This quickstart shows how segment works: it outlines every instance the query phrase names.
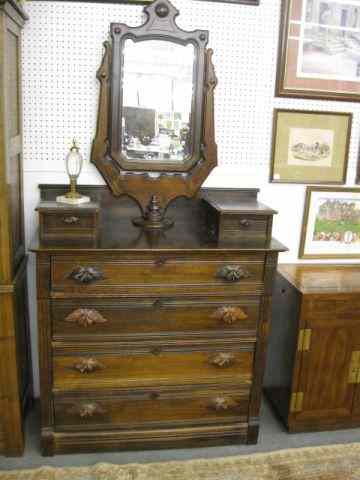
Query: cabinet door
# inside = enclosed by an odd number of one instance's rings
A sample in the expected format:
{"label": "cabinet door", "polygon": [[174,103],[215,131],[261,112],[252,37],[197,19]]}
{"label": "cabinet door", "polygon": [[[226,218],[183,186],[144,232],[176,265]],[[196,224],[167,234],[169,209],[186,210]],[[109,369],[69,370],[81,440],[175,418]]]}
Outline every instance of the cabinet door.
{"label": "cabinet door", "polygon": [[11,247],[12,253],[12,260],[13,272],[17,268],[23,257],[25,252],[24,243],[23,198],[22,159],[21,114],[22,116],[21,101],[21,80],[20,73],[21,47],[20,28],[9,18],[6,23],[6,90],[6,95],[8,123],[8,142],[7,171],[8,199],[10,210]]}
{"label": "cabinet door", "polygon": [[360,316],[356,316],[355,312],[354,297],[350,296],[345,297],[341,296],[331,297],[318,295],[305,297],[301,314],[306,320],[306,328],[311,332],[310,340],[298,348],[304,350],[298,353],[300,360],[300,373],[295,391],[301,396],[294,402],[291,415],[296,422],[316,428],[316,424],[335,426],[338,421],[346,422],[351,419],[353,402],[356,385],[356,380],[351,380],[351,370],[354,357],[353,352],[360,350]]}
{"label": "cabinet door", "polygon": [[1,236],[1,248],[3,252],[1,260],[0,281],[5,282],[11,281],[24,255],[25,250],[24,245],[23,194],[22,166],[21,91],[21,79],[20,72],[21,48],[20,27],[7,15],[2,14],[2,30],[0,34],[0,47],[1,53],[0,64],[0,113],[2,117],[0,121],[0,157],[2,177],[4,182],[0,196],[1,208],[0,220],[2,225]]}

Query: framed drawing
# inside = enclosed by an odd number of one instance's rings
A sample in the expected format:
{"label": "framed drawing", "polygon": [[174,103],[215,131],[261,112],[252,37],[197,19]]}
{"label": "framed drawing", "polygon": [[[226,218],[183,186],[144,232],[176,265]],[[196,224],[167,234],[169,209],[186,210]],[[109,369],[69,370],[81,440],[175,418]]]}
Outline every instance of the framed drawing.
{"label": "framed drawing", "polygon": [[331,259],[360,258],[360,188],[313,187],[307,187],[305,206],[299,253],[299,258],[308,259]]}
{"label": "framed drawing", "polygon": [[276,183],[308,183],[345,184],[346,176],[352,120],[352,114],[346,113],[302,111],[279,109],[275,109],[274,114],[272,158],[270,176],[270,181]]}
{"label": "framed drawing", "polygon": [[316,98],[334,100],[358,101],[360,96],[360,3],[356,0],[282,0],[282,24],[280,32],[280,44],[276,93],[279,96]]}

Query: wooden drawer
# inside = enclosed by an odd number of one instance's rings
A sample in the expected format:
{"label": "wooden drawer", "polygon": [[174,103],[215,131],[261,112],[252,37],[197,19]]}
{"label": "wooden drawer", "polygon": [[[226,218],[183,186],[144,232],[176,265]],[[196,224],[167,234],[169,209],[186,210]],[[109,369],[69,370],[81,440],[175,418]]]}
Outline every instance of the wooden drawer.
{"label": "wooden drawer", "polygon": [[[271,217],[258,215],[247,215],[227,214],[221,216],[219,230],[219,239],[225,241],[229,240],[232,241],[239,239],[240,240],[265,240],[268,236],[268,229],[271,228]],[[270,221],[270,227],[268,226]]]}
{"label": "wooden drawer", "polygon": [[237,389],[229,388],[211,388],[191,390],[186,388],[161,390],[154,388],[150,390],[113,395],[109,397],[95,395],[89,392],[80,396],[56,399],[54,403],[55,419],[55,427],[57,431],[112,429],[135,429],[160,428],[208,425],[230,423],[247,422],[249,403],[249,388]]}
{"label": "wooden drawer", "polygon": [[86,203],[78,206],[73,206],[53,201],[41,201],[37,208],[39,215],[39,230],[40,240],[44,241],[57,240],[70,240],[77,241],[87,239],[93,239],[97,236],[99,216],[99,204],[95,202]]}
{"label": "wooden drawer", "polygon": [[43,223],[44,227],[48,232],[60,230],[65,231],[73,231],[79,229],[89,229],[95,227],[95,215],[91,213],[82,213],[64,212],[63,214],[55,213],[43,213]]}
{"label": "wooden drawer", "polygon": [[120,294],[148,296],[150,291],[152,295],[158,295],[172,293],[177,295],[185,293],[194,295],[199,289],[206,294],[224,292],[229,293],[243,291],[254,293],[262,288],[264,261],[264,253],[254,254],[231,255],[224,254],[220,261],[218,255],[206,257],[200,261],[199,256],[179,257],[172,254],[153,256],[139,256],[133,258],[122,255],[122,259],[108,257],[104,262],[103,257],[78,256],[75,261],[73,257],[56,255],[52,257],[51,280],[53,290],[79,295],[84,294],[116,295]]}
{"label": "wooden drawer", "polygon": [[67,347],[55,344],[55,350],[53,356],[53,386],[55,391],[101,390],[105,388],[117,389],[144,386],[160,385],[200,384],[215,384],[250,385],[252,378],[254,344],[248,343],[232,346],[217,345],[211,348],[206,345],[198,346],[177,346],[175,342],[161,345],[155,342],[148,346],[135,346],[131,347],[126,344],[119,344],[108,347],[110,353],[103,353],[104,345],[92,346],[91,354],[87,354],[85,347],[79,347],[80,352],[76,354],[65,352],[72,349],[71,345]]}
{"label": "wooden drawer", "polygon": [[259,297],[240,297],[234,298],[215,297],[206,301],[201,298],[178,299],[160,298],[142,300],[130,299],[126,301],[87,300],[82,302],[61,300],[53,301],[51,310],[53,338],[58,339],[66,338],[91,341],[112,340],[116,337],[123,339],[130,339],[180,335],[181,336],[232,336],[238,334],[255,337],[259,313]]}

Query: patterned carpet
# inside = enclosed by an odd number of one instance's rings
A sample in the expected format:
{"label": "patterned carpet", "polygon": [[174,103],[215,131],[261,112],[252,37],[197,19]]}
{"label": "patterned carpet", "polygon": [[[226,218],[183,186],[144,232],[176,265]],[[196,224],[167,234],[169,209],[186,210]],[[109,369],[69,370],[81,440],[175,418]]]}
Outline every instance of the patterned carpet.
{"label": "patterned carpet", "polygon": [[41,469],[0,472],[0,480],[125,480],[289,480],[360,480],[360,444],[352,444],[284,450],[271,453],[206,460],[195,460],[180,462],[170,462],[147,464],[134,464],[124,465],[100,464],[91,467],[75,468],[60,468],[42,467]]}

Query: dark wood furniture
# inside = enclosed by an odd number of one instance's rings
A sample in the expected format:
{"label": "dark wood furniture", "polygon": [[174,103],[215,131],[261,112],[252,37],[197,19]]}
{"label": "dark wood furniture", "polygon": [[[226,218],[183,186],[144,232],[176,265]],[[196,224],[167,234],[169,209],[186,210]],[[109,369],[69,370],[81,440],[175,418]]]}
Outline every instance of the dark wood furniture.
{"label": "dark wood furniture", "polygon": [[24,447],[23,420],[25,409],[32,395],[32,383],[28,317],[27,310],[26,266],[24,231],[22,172],[21,81],[20,77],[21,45],[21,30],[27,18],[24,12],[17,2],[0,0],[0,249],[1,253],[0,258],[0,453],[9,456],[21,455]]}
{"label": "dark wood furniture", "polygon": [[[101,204],[101,228],[96,247],[81,240],[40,242],[32,247],[37,256],[38,312],[40,357],[43,451],[45,455],[69,452],[207,445],[236,442],[253,443],[258,440],[259,414],[273,276],[278,254],[284,247],[276,241],[260,236],[220,240],[210,233],[205,207],[229,211],[252,224],[254,212],[259,210],[270,219],[274,212],[258,204],[255,190],[202,190],[195,199],[178,199],[169,206],[169,214],[176,219],[175,226],[166,231],[140,230],[130,222],[139,207],[128,197],[114,198],[106,187],[80,187],[80,191]],[[41,186],[42,201],[50,201],[65,191],[65,186]]]}
{"label": "dark wood furniture", "polygon": [[79,239],[95,240],[98,234],[99,224],[99,203],[91,202],[76,206],[55,202],[57,201],[50,201],[48,202],[41,202],[37,208],[39,215],[39,231],[40,239],[45,241],[50,240],[58,240],[78,238]]}
{"label": "dark wood furniture", "polygon": [[[115,196],[128,195],[136,200],[141,210],[142,217],[135,219],[136,224],[151,228],[169,228],[173,222],[171,218],[165,218],[167,205],[177,197],[193,197],[217,163],[217,146],[215,140],[214,115],[214,90],[217,84],[217,80],[212,62],[212,50],[206,48],[210,32],[204,30],[184,31],[177,26],[175,19],[180,13],[168,0],[155,0],[152,4],[144,8],[146,22],[138,28],[119,23],[112,23],[110,27],[111,42],[104,42],[105,52],[97,76],[100,83],[100,90],[97,129],[92,149],[91,160],[96,166]],[[140,46],[150,42],[160,41],[171,49],[171,45],[192,46],[193,50],[191,86],[192,90],[191,107],[189,118],[189,135],[190,139],[189,152],[181,161],[161,162],[148,158],[145,162],[142,155],[137,159],[129,159],[124,153],[124,109],[126,108],[124,74],[128,57],[124,54],[126,41]],[[143,75],[146,70],[143,65],[144,61],[137,65],[139,75]],[[132,72],[136,70],[135,62],[131,67]],[[154,74],[156,64],[151,66]],[[173,57],[168,59],[169,62],[174,61]],[[179,71],[183,67],[178,65]]]}
{"label": "dark wood furniture", "polygon": [[337,429],[360,426],[360,318],[359,314],[360,272],[359,265],[345,265],[287,264],[279,266],[274,292],[272,326],[269,338],[267,369],[265,380],[265,393],[290,432],[296,432]]}

